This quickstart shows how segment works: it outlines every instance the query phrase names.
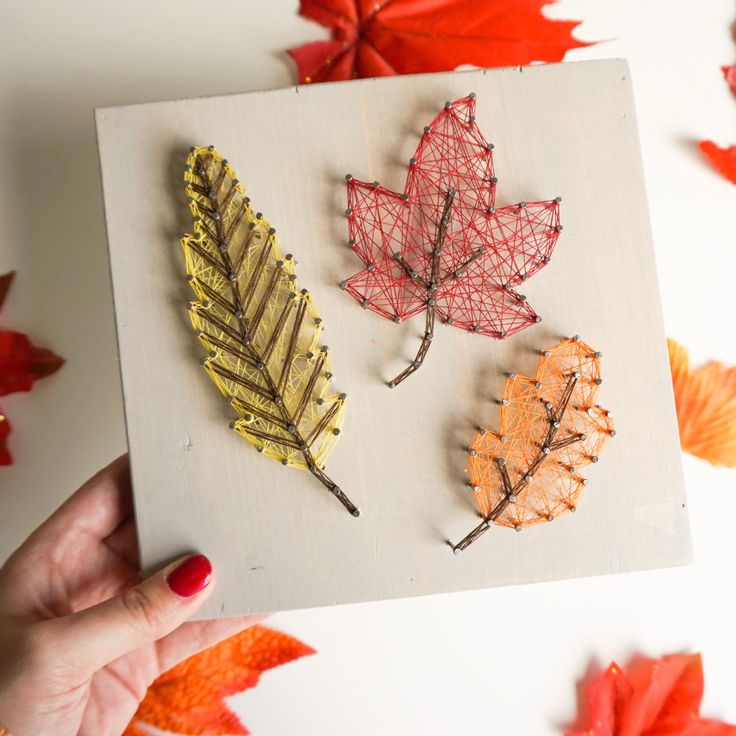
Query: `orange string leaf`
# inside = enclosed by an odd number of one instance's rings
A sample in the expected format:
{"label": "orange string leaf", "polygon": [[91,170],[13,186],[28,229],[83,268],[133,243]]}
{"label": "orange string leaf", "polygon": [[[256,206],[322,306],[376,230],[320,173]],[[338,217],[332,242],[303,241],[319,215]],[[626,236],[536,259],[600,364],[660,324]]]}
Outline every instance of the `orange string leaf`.
{"label": "orange string leaf", "polygon": [[567,511],[575,511],[578,497],[589,481],[580,474],[581,468],[597,462],[606,442],[616,434],[610,412],[596,404],[596,397],[602,381],[600,366],[602,354],[574,336],[543,351],[534,377],[510,374],[501,403],[499,433],[480,428],[468,450],[470,483],[483,521],[452,549],[458,554],[495,524],[520,531],[527,526],[550,522]]}

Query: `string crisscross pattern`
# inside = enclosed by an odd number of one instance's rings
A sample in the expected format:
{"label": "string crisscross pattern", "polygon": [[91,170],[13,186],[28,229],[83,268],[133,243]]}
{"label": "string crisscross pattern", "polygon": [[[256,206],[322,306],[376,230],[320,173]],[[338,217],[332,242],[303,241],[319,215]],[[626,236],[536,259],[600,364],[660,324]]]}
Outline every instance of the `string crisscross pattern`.
{"label": "string crisscross pattern", "polygon": [[188,304],[191,322],[205,351],[202,366],[238,415],[230,426],[262,453],[285,464],[308,470],[324,484],[354,516],[359,512],[342,491],[324,472],[324,463],[339,437],[343,422],[346,396],[333,391],[329,350],[318,342],[324,326],[308,291],[297,285],[294,256],[281,254],[275,230],[261,213],[255,211],[229,163],[212,147],[192,148],[184,174],[195,231],[182,239],[189,282],[197,298]]}
{"label": "string crisscross pattern", "polygon": [[[392,191],[377,183],[362,182],[347,174],[349,244],[366,266],[341,284],[362,306],[398,323],[426,311],[425,343],[432,341],[435,313],[444,323],[501,340],[541,320],[517,287],[549,263],[561,229],[559,218],[560,198],[496,207],[496,178],[493,161],[493,145],[487,142],[475,121],[475,94],[449,103],[425,129],[409,167],[403,194]],[[408,370],[389,385],[395,385],[421,365],[429,345],[424,345]]]}
{"label": "string crisscross pattern", "polygon": [[581,469],[598,461],[605,444],[615,433],[611,413],[595,402],[602,380],[600,366],[602,355],[575,336],[543,351],[534,377],[510,374],[501,402],[499,432],[494,432],[481,428],[468,449],[470,478],[469,483],[484,521],[455,547],[456,551],[464,549],[493,524],[520,530],[528,526],[552,521],[562,513],[576,510],[579,495],[588,482],[580,473]]}

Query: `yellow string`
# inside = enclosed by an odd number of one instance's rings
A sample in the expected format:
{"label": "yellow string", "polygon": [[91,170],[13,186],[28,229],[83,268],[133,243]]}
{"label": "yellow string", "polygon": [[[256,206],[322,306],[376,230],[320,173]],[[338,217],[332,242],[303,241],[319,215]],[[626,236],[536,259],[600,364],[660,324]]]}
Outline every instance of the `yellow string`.
{"label": "yellow string", "polygon": [[[188,158],[185,178],[195,232],[182,237],[188,280],[197,298],[188,305],[191,322],[205,351],[204,369],[238,415],[232,426],[241,436],[271,458],[302,468],[308,468],[303,451],[294,446],[294,433],[285,424],[282,411],[274,401],[272,387],[278,385],[285,369],[288,375],[278,395],[287,416],[294,417],[299,436],[308,443],[313,459],[320,468],[336,443],[344,421],[345,395],[336,393],[331,386],[332,372],[329,351],[318,342],[324,326],[308,291],[298,287],[292,255],[282,255],[274,229],[263,215],[255,211],[229,163],[214,148],[193,148]],[[223,254],[219,249],[218,235],[230,235],[226,254],[236,271],[233,279],[223,270]],[[241,318],[234,312],[232,288],[236,285],[246,307]],[[249,326],[250,346],[245,346],[239,338],[242,320]],[[221,210],[217,219],[212,218],[213,202],[219,203]],[[324,417],[332,411],[330,421],[315,435]],[[253,364],[253,355],[264,357],[262,367]]]}

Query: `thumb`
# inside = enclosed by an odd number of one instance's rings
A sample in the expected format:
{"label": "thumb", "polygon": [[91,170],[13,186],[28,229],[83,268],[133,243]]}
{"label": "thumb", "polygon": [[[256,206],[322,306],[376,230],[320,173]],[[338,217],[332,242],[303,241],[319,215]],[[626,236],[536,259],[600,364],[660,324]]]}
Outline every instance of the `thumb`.
{"label": "thumb", "polygon": [[62,642],[67,655],[66,662],[90,674],[100,669],[116,658],[159,639],[177,628],[203,605],[214,586],[212,564],[204,555],[192,555],[175,562],[135,586],[108,600],[79,612],[58,619],[53,623],[57,628],[57,641]]}

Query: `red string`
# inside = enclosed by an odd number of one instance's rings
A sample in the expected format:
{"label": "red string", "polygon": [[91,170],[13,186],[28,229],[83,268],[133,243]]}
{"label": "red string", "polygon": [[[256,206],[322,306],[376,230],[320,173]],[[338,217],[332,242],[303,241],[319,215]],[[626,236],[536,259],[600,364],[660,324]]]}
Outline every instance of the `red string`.
{"label": "red string", "polygon": [[[367,267],[343,283],[344,288],[366,308],[398,323],[419,313],[433,300],[439,317],[448,324],[497,338],[505,337],[541,320],[516,288],[548,263],[559,234],[559,200],[528,202],[495,208],[496,180],[493,163],[493,146],[486,141],[475,122],[475,95],[470,95],[447,105],[426,129],[409,165],[404,193],[395,193],[378,184],[359,181],[347,175],[348,207],[347,211],[350,245]],[[441,217],[450,197],[450,201],[435,288],[428,287],[432,274],[433,253],[441,237]]]}

